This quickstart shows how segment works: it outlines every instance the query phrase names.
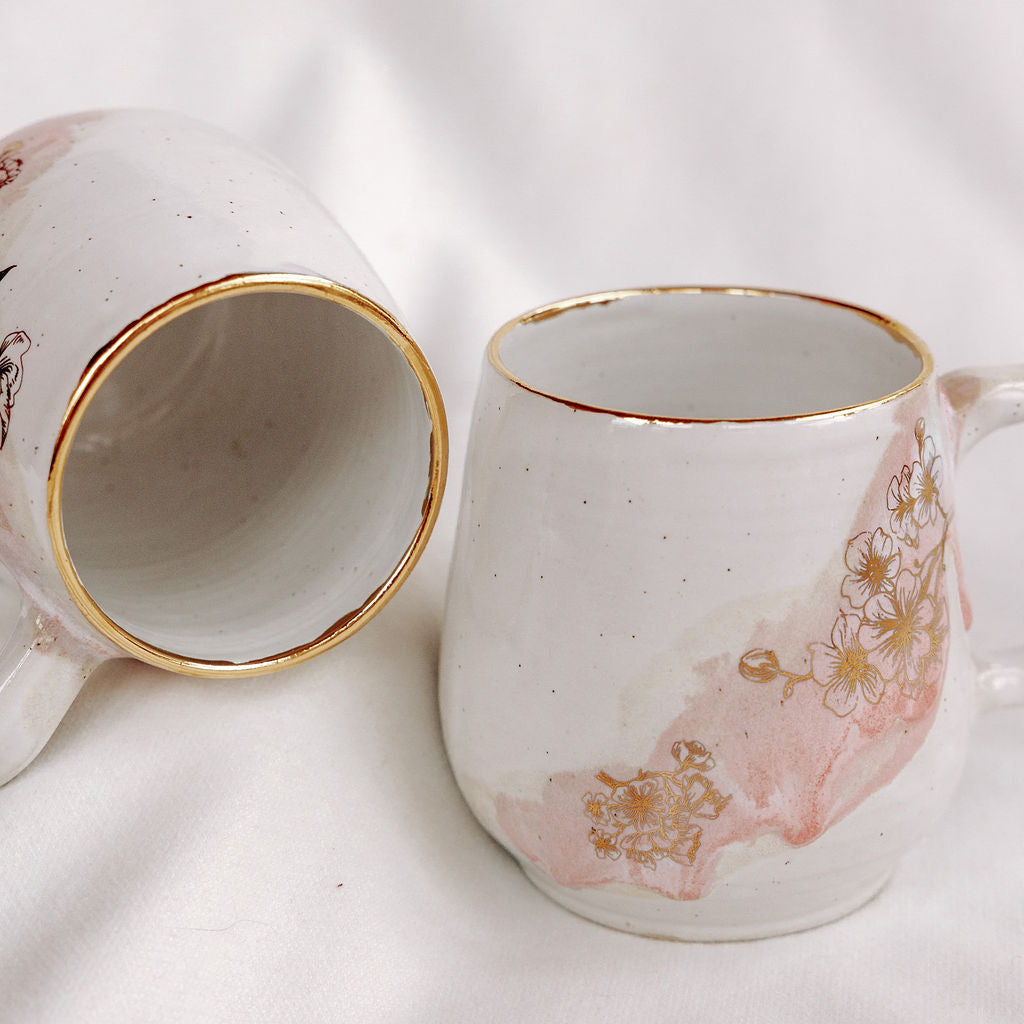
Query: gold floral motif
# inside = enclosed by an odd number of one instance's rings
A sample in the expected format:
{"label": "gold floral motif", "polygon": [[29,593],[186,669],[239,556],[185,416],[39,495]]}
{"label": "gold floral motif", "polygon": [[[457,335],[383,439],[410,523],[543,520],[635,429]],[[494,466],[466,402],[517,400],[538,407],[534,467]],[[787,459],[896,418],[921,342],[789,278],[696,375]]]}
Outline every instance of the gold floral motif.
{"label": "gold floral motif", "polygon": [[[762,684],[784,677],[783,699],[791,697],[797,684],[812,679],[824,690],[822,704],[840,718],[850,714],[861,700],[877,705],[889,685],[895,685],[903,695],[914,701],[941,679],[945,667],[948,633],[948,606],[944,584],[944,553],[951,515],[941,502],[942,460],[922,418],[914,427],[919,458],[892,477],[887,493],[888,527],[858,534],[848,542],[845,561],[848,572],[842,583],[840,607],[828,641],[807,644],[810,669],[802,673],[784,669],[773,650],[752,649],[739,659],[739,673],[747,680]],[[934,524],[942,524],[941,535],[935,545],[920,555],[922,531]]]}
{"label": "gold floral motif", "polygon": [[634,778],[621,782],[602,771],[594,777],[609,791],[588,792],[582,798],[586,815],[591,821],[590,841],[597,857],[617,861],[621,856],[644,867],[656,869],[658,861],[668,858],[676,863],[694,865],[703,829],[697,821],[716,819],[731,799],[715,790],[707,774],[716,766],[707,748],[697,741],[677,741],[671,749],[678,766],[669,772],[640,770]]}

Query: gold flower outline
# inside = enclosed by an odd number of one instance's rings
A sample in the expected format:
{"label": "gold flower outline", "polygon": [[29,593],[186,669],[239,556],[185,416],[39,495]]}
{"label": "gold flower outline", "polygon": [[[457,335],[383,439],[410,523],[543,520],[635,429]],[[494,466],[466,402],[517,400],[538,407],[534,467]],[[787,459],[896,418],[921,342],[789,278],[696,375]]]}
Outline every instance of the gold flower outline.
{"label": "gold flower outline", "polygon": [[652,870],[664,859],[693,866],[700,847],[704,827],[698,822],[716,819],[731,799],[731,795],[724,796],[714,788],[707,773],[714,769],[715,762],[707,748],[698,741],[677,741],[670,750],[678,765],[674,769],[662,771],[639,770],[632,779],[621,781],[602,771],[594,777],[609,791],[587,792],[582,799],[585,813],[592,823],[590,839],[596,857],[615,861],[624,855],[626,860]]}

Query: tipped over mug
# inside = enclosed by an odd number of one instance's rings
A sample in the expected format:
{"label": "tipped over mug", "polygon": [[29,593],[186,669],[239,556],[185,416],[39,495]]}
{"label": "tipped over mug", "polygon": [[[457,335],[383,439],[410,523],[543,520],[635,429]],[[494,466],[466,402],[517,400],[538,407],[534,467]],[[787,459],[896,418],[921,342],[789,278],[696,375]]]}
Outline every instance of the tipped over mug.
{"label": "tipped over mug", "polygon": [[23,613],[0,658],[0,784],[15,775],[40,751],[95,665],[126,654],[177,672],[206,676],[254,674],[291,665],[327,649],[358,629],[388,600],[416,562],[434,523],[444,485],[448,441],[441,398],[427,362],[393,311],[392,301],[364,259],[330,215],[282,165],[211,127],[176,114],[114,110],[42,121],[0,141],[0,557],[22,589]]}
{"label": "tipped over mug", "polygon": [[441,656],[441,708],[446,747],[458,782],[474,814],[548,896],[585,917],[628,931],[690,940],[754,938],[822,924],[866,902],[884,885],[900,857],[946,808],[960,774],[975,705],[1020,699],[1024,672],[1019,665],[977,667],[969,649],[955,526],[954,468],[966,449],[994,427],[1024,419],[1024,366],[936,376],[928,349],[900,323],[852,305],[809,296],[752,289],[681,288],[608,292],[549,305],[505,325],[492,340],[477,397],[448,596]]}

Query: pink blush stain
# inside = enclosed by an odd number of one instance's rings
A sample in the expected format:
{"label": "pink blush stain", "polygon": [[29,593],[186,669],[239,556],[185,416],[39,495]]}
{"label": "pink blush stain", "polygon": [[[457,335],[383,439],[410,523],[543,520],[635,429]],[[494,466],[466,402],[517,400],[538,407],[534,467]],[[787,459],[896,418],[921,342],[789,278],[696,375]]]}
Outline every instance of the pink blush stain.
{"label": "pink blush stain", "polygon": [[[767,707],[758,709],[754,701],[740,697],[736,703],[709,700],[705,691],[671,727],[678,730],[698,721],[716,743],[716,758],[730,776],[724,786],[733,785],[733,799],[722,829],[714,834],[718,851],[733,842],[752,842],[766,834],[776,834],[790,846],[801,846],[816,839],[870,795],[894,779],[923,742],[937,709],[937,688],[913,702],[890,686],[876,705],[861,701],[855,711],[842,719],[823,709],[821,689],[811,680],[800,684],[784,706]],[[875,752],[889,749],[894,736],[896,753],[880,761]],[[757,722],[754,728],[738,726],[743,720]],[[738,704],[744,716],[733,714]]]}
{"label": "pink blush stain", "polygon": [[86,112],[47,119],[32,125],[21,132],[0,140],[0,161],[2,168],[0,179],[0,208],[11,205],[26,194],[29,184],[45,172],[60,158],[70,151],[79,127],[102,118],[101,112]]}
{"label": "pink blush stain", "polygon": [[[725,848],[737,843],[749,844],[772,833],[794,848],[810,843],[863,802],[867,797],[896,778],[924,740],[939,705],[940,687],[936,686],[914,701],[890,687],[876,706],[863,702],[848,716],[840,719],[822,707],[820,688],[812,681],[804,682],[783,705],[774,689],[737,679],[732,659],[724,656],[698,668],[704,683],[701,694],[666,728],[644,766],[598,765],[593,772],[565,772],[551,777],[540,800],[518,799],[502,793],[496,799],[498,823],[515,848],[561,884],[576,888],[626,881],[678,900],[700,899],[712,885],[718,860]],[[692,865],[662,860],[652,867],[638,864],[622,854],[616,859],[596,856],[589,834],[594,827],[585,814],[584,796],[602,790],[596,774],[604,770],[622,780],[671,766],[670,748],[677,740],[697,735],[713,753],[717,765],[710,775],[718,791],[731,798],[717,819],[701,823],[700,847]],[[717,691],[724,682],[732,686],[726,698]]]}
{"label": "pink blush stain", "polygon": [[[587,771],[558,773],[550,778],[540,799],[521,799],[502,793],[496,800],[498,823],[515,848],[561,884],[575,888],[627,881],[678,900],[701,898],[714,882],[716,865],[727,847],[774,835],[793,848],[809,844],[899,775],[926,738],[939,708],[948,650],[948,633],[915,687],[889,678],[880,694],[861,692],[853,706],[825,703],[829,690],[811,675],[811,644],[828,643],[841,603],[842,570],[825,572],[812,591],[780,620],[761,623],[733,650],[694,666],[679,666],[692,681],[683,709],[665,726],[644,765],[600,764]],[[690,864],[667,858],[640,864],[624,850],[609,848],[587,815],[587,794],[602,793],[602,778],[644,780],[673,768],[673,744],[698,739],[714,759],[707,773],[717,791],[728,800],[716,818],[699,821],[699,846]],[[913,461],[905,442],[890,445],[848,536],[853,537],[889,521],[885,494],[894,469]],[[935,522],[920,531],[919,544],[903,556],[923,576],[922,560],[945,538],[948,554],[957,557],[954,535]],[[743,651],[769,652],[787,672],[760,681],[743,677],[737,667]],[[945,603],[944,561],[937,559],[931,592]],[[796,679],[788,696],[782,691],[785,679]]]}
{"label": "pink blush stain", "polygon": [[965,629],[969,631],[973,623],[973,607],[968,593],[965,587],[961,545],[957,534],[951,529],[948,540],[947,549],[953,560],[956,570],[958,585],[958,595]]}
{"label": "pink blush stain", "polygon": [[[495,801],[499,825],[517,850],[548,873],[557,883],[576,888],[626,881],[678,900],[698,899],[710,889],[721,852],[735,843],[750,843],[772,833],[794,848],[813,841],[901,771],[926,736],[938,706],[938,687],[914,703],[895,691],[887,692],[877,706],[864,705],[843,720],[823,710],[818,689],[812,681],[780,707],[777,695],[753,685],[722,700],[716,683],[729,677],[724,658],[702,668],[706,689],[665,730],[645,766],[602,766],[591,772],[566,772],[551,777],[540,800],[518,799],[501,793]],[[717,764],[710,775],[719,791],[731,798],[717,819],[701,823],[700,846],[693,865],[661,860],[652,869],[620,856],[616,859],[596,856],[589,834],[593,826],[585,815],[584,796],[602,789],[596,773],[607,770],[618,778],[630,779],[643,769],[656,770],[670,765],[669,749],[679,738],[699,734],[707,739]],[[893,754],[873,759],[875,749],[885,749],[893,736],[900,737]]]}

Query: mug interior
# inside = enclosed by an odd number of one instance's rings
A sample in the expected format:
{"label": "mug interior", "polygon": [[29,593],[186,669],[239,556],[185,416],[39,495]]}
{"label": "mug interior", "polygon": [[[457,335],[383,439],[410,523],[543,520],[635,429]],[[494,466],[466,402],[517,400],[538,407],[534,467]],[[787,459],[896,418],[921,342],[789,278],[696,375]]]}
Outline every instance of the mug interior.
{"label": "mug interior", "polygon": [[506,326],[493,340],[490,356],[498,368],[528,389],[580,406],[640,417],[676,420],[752,420],[801,417],[852,408],[892,397],[922,379],[931,363],[926,349],[909,331],[877,314],[841,303],[796,294],[735,289],[680,288],[594,295],[547,307]]}
{"label": "mug interior", "polygon": [[86,595],[120,631],[152,647],[194,662],[260,663],[309,646],[364,613],[425,540],[436,459],[432,419],[419,375],[405,353],[377,323],[329,294],[257,289],[230,293],[179,314],[158,326],[120,360],[91,397],[77,425],[63,470],[60,509],[67,554]]}

